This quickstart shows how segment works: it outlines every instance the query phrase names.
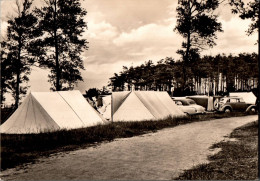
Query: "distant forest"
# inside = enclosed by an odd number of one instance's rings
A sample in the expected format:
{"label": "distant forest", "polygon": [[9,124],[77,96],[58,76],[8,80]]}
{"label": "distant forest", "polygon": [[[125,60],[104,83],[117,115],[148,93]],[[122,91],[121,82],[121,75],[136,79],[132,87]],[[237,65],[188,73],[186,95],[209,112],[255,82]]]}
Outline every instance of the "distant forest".
{"label": "distant forest", "polygon": [[134,66],[129,67],[123,66],[123,70],[119,74],[115,73],[113,77],[110,78],[109,86],[112,86],[112,91],[135,90],[151,90],[168,91],[173,96],[179,96],[195,94],[223,95],[233,91],[249,91],[257,88],[258,78],[258,63],[257,65],[258,55],[255,53],[250,54],[244,53],[236,56],[221,54],[223,55],[197,57],[185,65],[186,70],[188,87],[182,90],[183,80],[183,61],[175,61],[172,57],[167,57],[155,63],[151,60],[150,60],[139,66],[133,67]]}

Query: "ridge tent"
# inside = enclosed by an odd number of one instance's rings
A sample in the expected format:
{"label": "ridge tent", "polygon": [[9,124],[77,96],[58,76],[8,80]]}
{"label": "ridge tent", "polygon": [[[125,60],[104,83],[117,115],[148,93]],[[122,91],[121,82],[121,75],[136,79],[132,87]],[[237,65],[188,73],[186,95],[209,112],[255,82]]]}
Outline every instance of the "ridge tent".
{"label": "ridge tent", "polygon": [[0,126],[0,132],[3,133],[21,134],[24,133],[36,133],[48,131],[53,131],[61,129],[72,129],[92,126],[104,123],[102,116],[100,116],[94,108],[92,108],[79,91],[60,91],[56,92],[32,92],[27,96],[23,102],[7,121]]}
{"label": "ridge tent", "polygon": [[133,121],[152,120],[156,120],[165,118],[169,116],[178,117],[186,116],[175,104],[170,97],[167,92],[145,91],[132,91],[134,92],[126,91],[121,92],[112,92],[112,121]]}
{"label": "ridge tent", "polygon": [[235,96],[242,97],[247,104],[256,104],[256,97],[253,92],[230,92],[230,94],[229,92],[230,96]]}

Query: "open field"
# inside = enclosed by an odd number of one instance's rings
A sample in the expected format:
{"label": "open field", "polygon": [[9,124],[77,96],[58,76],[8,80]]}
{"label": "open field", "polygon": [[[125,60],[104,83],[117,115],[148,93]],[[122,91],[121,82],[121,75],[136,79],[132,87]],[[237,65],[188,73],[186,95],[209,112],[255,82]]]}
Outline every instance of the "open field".
{"label": "open field", "polygon": [[215,114],[197,115],[185,118],[169,118],[164,120],[156,121],[128,122],[114,122],[110,124],[72,130],[63,130],[55,132],[44,133],[36,134],[19,134],[15,135],[3,134],[1,136],[1,169],[3,170],[14,167],[23,163],[32,162],[36,159],[43,156],[49,156],[50,154],[64,151],[68,151],[86,147],[98,143],[105,141],[111,141],[117,138],[121,138],[130,137],[156,131],[165,128],[198,121],[204,121],[212,119],[225,118],[223,117],[243,116],[247,114],[243,113],[232,113],[230,114]]}
{"label": "open field", "polygon": [[222,150],[215,155],[209,157],[210,163],[206,164],[202,164],[192,169],[186,171],[179,177],[173,180],[256,180],[258,171],[258,150],[257,146],[258,140],[258,121],[256,121],[236,129],[231,133],[230,138],[236,140],[230,141],[217,143],[212,146],[213,149],[218,148]]}

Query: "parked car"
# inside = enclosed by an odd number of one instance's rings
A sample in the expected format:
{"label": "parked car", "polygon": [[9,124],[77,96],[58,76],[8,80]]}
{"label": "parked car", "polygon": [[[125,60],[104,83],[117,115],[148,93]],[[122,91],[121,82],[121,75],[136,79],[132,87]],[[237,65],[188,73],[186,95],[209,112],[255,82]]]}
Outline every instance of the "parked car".
{"label": "parked car", "polygon": [[257,111],[256,105],[254,104],[246,103],[242,97],[239,97],[236,96],[232,97],[227,97],[221,98],[219,102],[218,103],[218,108],[217,110],[221,112],[230,112],[235,111],[246,112],[244,111],[249,112],[247,111],[253,112],[253,113]]}
{"label": "parked car", "polygon": [[195,101],[191,99],[185,98],[177,99],[179,98],[174,98],[173,100],[178,107],[185,113],[189,115],[198,114],[204,114],[205,112],[205,108],[199,105],[197,105]]}
{"label": "parked car", "polygon": [[201,106],[206,108],[206,111],[210,106],[208,105],[210,97],[212,97],[213,97],[212,104],[213,102],[213,109],[217,109],[216,105],[223,96],[212,96],[208,97],[210,96],[202,95],[194,95],[190,96],[187,96],[185,97],[193,100],[197,103],[195,104],[197,104]]}

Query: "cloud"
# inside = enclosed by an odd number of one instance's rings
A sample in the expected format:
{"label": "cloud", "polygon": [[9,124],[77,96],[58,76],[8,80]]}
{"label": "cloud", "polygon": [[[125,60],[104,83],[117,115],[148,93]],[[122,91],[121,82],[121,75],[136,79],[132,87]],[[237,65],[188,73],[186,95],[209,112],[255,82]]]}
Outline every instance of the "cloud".
{"label": "cloud", "polygon": [[127,32],[140,26],[147,24],[153,23],[157,23],[164,19],[168,18],[170,16],[167,11],[168,6],[172,4],[172,0],[141,0],[143,1],[137,0],[97,0],[88,0],[82,2],[83,6],[85,7],[89,14],[89,18],[95,17],[97,16],[92,16],[94,12],[102,12],[103,15],[98,14],[97,21],[102,17],[102,19],[108,22],[112,25],[117,27],[120,32]]}
{"label": "cloud", "polygon": [[120,34],[119,38],[114,39],[114,44],[120,48],[126,47],[129,56],[134,55],[141,55],[144,57],[148,57],[150,58],[155,57],[162,56],[161,58],[168,56],[177,56],[176,53],[177,49],[181,46],[182,37],[177,34],[173,32],[174,25],[173,24],[174,21],[167,24],[148,24],[132,30],[128,33],[125,32]]}
{"label": "cloud", "polygon": [[220,20],[228,22],[229,21],[233,18],[236,17],[238,17],[238,15],[230,13],[232,12],[232,8],[228,3],[224,2],[222,4],[221,3],[217,9],[216,8],[215,14],[218,15]]}
{"label": "cloud", "polygon": [[174,34],[173,29],[174,27],[171,25],[150,24],[146,25],[142,26],[132,30],[131,31],[130,33],[126,33],[124,32],[120,34],[120,36],[113,41],[117,46],[121,46],[128,45],[132,43],[141,43],[143,40],[143,43],[152,45],[153,47],[153,43],[156,43],[156,45],[161,44],[165,44],[165,42],[172,44],[177,43],[173,41],[169,41],[169,39],[173,39],[177,37],[178,36]]}
{"label": "cloud", "polygon": [[41,92],[46,91],[50,91],[51,84],[48,82],[48,78],[49,70],[47,69],[43,69],[35,67],[33,67],[32,70],[30,77],[30,80],[28,84],[30,87],[29,91]]}
{"label": "cloud", "polygon": [[120,61],[119,62],[109,63],[105,63],[101,64],[95,63],[89,64],[86,66],[86,70],[81,72],[82,73],[82,77],[84,77],[84,82],[79,82],[77,86],[80,91],[83,92],[88,89],[96,87],[97,88],[101,88],[104,86],[108,85],[109,79],[111,77],[115,74],[113,73],[119,72],[123,69],[122,68],[123,65],[130,66],[131,64],[130,62]]}
{"label": "cloud", "polygon": [[7,34],[7,29],[8,25],[7,21],[1,20],[0,23],[1,35],[1,39],[2,37],[5,38]]}
{"label": "cloud", "polygon": [[242,20],[237,17],[233,17],[227,22],[222,20],[222,24],[224,32],[222,33],[218,33],[218,40],[216,40],[217,46],[204,53],[208,53],[210,52],[213,54],[223,53],[228,54],[238,54],[244,52],[252,53],[253,52],[257,52],[257,45],[254,45],[258,39],[257,34],[254,34],[250,36],[247,36],[245,31],[246,31],[251,21],[247,20]]}
{"label": "cloud", "polygon": [[101,40],[108,40],[114,38],[116,35],[117,37],[118,32],[117,28],[113,26],[105,21],[104,21],[97,23],[94,21],[89,21],[87,25],[88,25],[88,30],[86,31],[85,36],[91,38]]}
{"label": "cloud", "polygon": [[153,23],[140,26],[128,32],[120,32],[118,28],[109,23],[105,21],[98,22],[94,22],[90,21],[88,25],[89,29],[85,35],[90,43],[89,44],[89,50],[84,53],[86,66],[94,63],[100,65],[109,63],[113,63],[121,61],[130,62],[135,62],[146,61],[150,59],[158,60],[167,56],[177,56],[176,53],[177,48],[181,46],[182,38],[173,32],[174,24],[175,23],[174,19],[165,19],[162,24],[157,24]]}

